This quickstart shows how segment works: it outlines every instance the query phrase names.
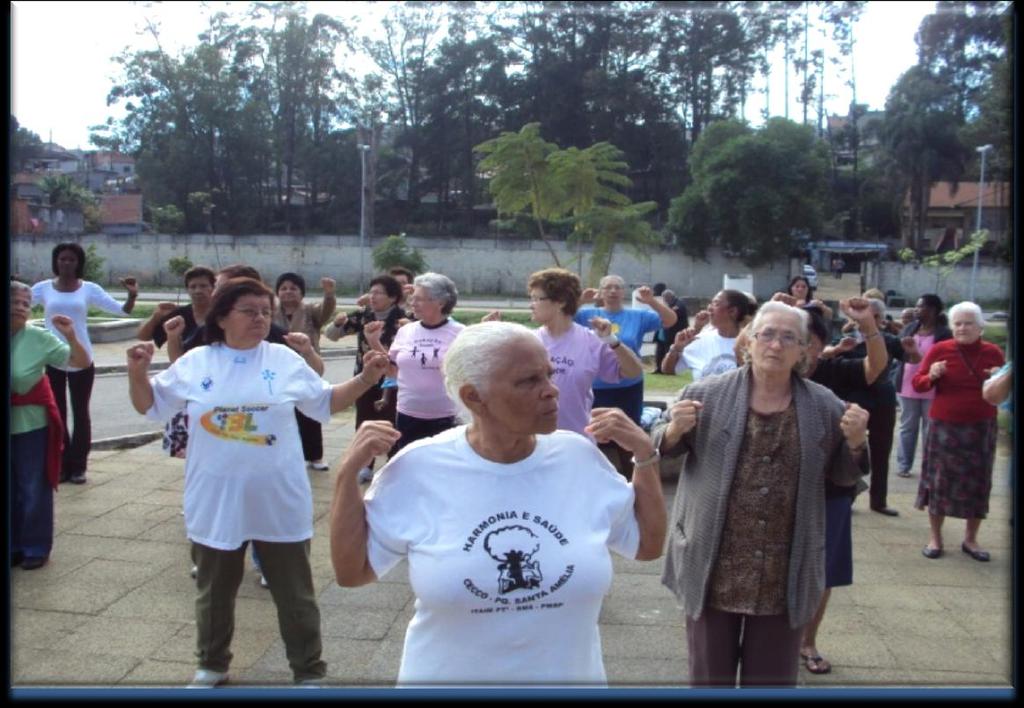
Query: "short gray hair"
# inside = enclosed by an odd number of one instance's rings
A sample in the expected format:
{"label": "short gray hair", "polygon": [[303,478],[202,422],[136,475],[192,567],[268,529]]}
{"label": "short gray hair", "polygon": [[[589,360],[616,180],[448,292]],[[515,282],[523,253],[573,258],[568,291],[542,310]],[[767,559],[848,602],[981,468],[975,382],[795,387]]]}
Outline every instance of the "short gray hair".
{"label": "short gray hair", "polygon": [[963,313],[968,313],[972,315],[976,322],[980,327],[984,328],[987,324],[984,318],[980,306],[973,302],[969,301],[963,301],[951,307],[948,312],[948,320],[951,325],[958,314]]}
{"label": "short gray hair", "polygon": [[623,288],[625,289],[626,283],[624,279],[620,276],[612,274],[608,274],[599,280],[599,288],[603,288],[607,281],[609,281],[613,279],[620,282]]}
{"label": "short gray hair", "polygon": [[11,279],[10,284],[10,291],[12,294],[16,291],[23,291],[27,292],[30,302],[32,298],[32,290],[30,286],[20,281]]}
{"label": "short gray hair", "polygon": [[499,368],[506,363],[501,351],[516,341],[527,340],[537,346],[543,346],[533,332],[521,324],[507,322],[493,321],[468,326],[459,333],[445,354],[442,365],[446,393],[468,420],[470,415],[459,394],[459,390],[468,383],[480,391],[486,391],[488,384],[495,376]]}
{"label": "short gray hair", "polygon": [[413,282],[414,286],[423,287],[429,294],[430,299],[441,303],[443,315],[448,315],[452,312],[457,302],[458,292],[454,282],[446,276],[438,273],[429,272],[416,277]]}
{"label": "short gray hair", "polygon": [[809,316],[803,309],[790,306],[782,302],[776,301],[770,301],[761,306],[755,315],[750,325],[750,330],[751,334],[755,333],[759,331],[764,317],[773,313],[786,314],[797,318],[798,322],[798,331],[802,344],[806,344],[809,338],[808,329]]}
{"label": "short gray hair", "polygon": [[875,298],[868,298],[867,301],[869,306],[874,313],[884,317],[886,312],[886,305],[882,300]]}

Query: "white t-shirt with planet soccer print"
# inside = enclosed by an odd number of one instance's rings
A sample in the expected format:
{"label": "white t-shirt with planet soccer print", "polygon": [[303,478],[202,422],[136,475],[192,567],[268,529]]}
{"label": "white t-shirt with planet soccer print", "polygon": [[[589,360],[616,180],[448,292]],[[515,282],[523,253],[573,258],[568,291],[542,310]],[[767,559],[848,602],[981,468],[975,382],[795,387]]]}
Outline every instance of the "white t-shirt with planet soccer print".
{"label": "white t-shirt with planet soccer print", "polygon": [[633,559],[640,541],[632,488],[587,438],[565,430],[538,436],[533,454],[514,464],[495,463],[478,456],[466,439],[466,426],[460,426],[407,447],[379,472],[365,497],[369,530],[368,555],[373,571],[381,578],[404,558],[408,560],[410,582],[416,595],[415,614],[407,628],[398,685],[602,685],[606,683],[598,624],[599,611],[613,579],[610,550]]}
{"label": "white t-shirt with planet soccer print", "polygon": [[247,540],[289,543],[310,539],[313,534],[312,493],[305,466],[294,409],[324,424],[330,420],[331,385],[316,374],[295,351],[283,345],[264,342],[249,350],[234,349],[222,344],[198,347],[186,353],[169,368],[151,378],[155,402],[145,415],[152,420],[165,421],[184,408],[188,414],[189,438],[185,475],[184,508],[188,539],[219,550],[234,550]]}

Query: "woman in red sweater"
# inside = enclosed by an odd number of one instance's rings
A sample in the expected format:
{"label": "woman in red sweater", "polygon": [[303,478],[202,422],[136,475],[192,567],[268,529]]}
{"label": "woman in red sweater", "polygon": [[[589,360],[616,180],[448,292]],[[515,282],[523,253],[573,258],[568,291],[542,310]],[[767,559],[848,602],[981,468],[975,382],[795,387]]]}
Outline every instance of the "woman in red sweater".
{"label": "woman in red sweater", "polygon": [[950,309],[949,316],[954,338],[936,343],[927,353],[911,382],[916,391],[925,392],[934,389],[936,394],[929,412],[930,422],[924,450],[921,478],[915,507],[929,511],[930,533],[929,544],[921,551],[926,558],[935,559],[943,554],[941,528],[946,515],[966,519],[966,530],[961,550],[978,561],[990,561],[990,554],[978,547],[977,534],[981,521],[987,515],[997,432],[996,409],[982,398],[982,386],[990,374],[1005,362],[999,346],[980,340],[985,323],[980,308],[972,302],[962,302]]}

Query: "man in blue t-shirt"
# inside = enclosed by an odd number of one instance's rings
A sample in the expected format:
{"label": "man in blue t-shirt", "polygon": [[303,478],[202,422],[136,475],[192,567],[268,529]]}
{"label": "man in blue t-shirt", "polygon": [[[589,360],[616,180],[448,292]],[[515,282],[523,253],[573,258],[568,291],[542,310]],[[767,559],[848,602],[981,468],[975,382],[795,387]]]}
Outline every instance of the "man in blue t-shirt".
{"label": "man in blue t-shirt", "polygon": [[[612,324],[612,341],[608,342],[613,348],[620,342],[631,348],[639,356],[644,335],[658,330],[663,327],[668,328],[676,324],[677,314],[657,298],[650,287],[644,286],[637,290],[637,300],[653,309],[625,309],[624,304],[626,293],[625,281],[618,275],[607,275],[599,282],[599,291],[589,288],[584,290],[581,301],[587,303],[600,299],[600,307],[580,307],[574,318],[575,322],[584,326],[589,326],[590,319],[596,316],[609,320]],[[594,396],[593,408],[614,407],[622,410],[639,426],[643,404],[643,376],[633,378],[625,378],[614,384],[597,379],[593,384]],[[620,448],[612,442],[600,447],[613,463],[627,478],[631,477],[632,467],[627,454],[620,454]]]}

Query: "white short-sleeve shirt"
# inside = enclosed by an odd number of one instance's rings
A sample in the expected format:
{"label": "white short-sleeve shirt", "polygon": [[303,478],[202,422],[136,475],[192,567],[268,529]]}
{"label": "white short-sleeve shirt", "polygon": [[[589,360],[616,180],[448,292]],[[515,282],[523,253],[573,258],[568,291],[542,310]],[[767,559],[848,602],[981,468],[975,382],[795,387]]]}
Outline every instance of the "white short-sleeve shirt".
{"label": "white short-sleeve shirt", "polygon": [[587,438],[564,430],[538,437],[534,452],[519,463],[499,464],[480,457],[468,443],[464,425],[406,447],[376,477],[365,498],[369,529],[368,556],[374,572],[381,578],[403,558],[408,560],[410,580],[416,596],[415,614],[407,629],[399,677],[399,685],[442,684],[605,684],[598,624],[599,609],[612,581],[611,551],[633,558],[640,542],[632,488]]}
{"label": "white short-sleeve shirt", "polygon": [[305,466],[294,408],[323,423],[330,419],[331,386],[314,372],[299,355],[286,346],[264,342],[252,349],[240,350],[217,344],[191,349],[171,366],[151,379],[155,400],[146,417],[164,422],[184,408],[188,414],[189,439],[185,476],[184,507],[187,536],[192,541],[221,550],[234,550],[247,540],[292,543],[313,537],[312,493]]}

